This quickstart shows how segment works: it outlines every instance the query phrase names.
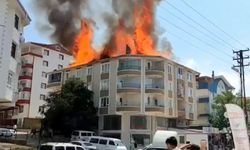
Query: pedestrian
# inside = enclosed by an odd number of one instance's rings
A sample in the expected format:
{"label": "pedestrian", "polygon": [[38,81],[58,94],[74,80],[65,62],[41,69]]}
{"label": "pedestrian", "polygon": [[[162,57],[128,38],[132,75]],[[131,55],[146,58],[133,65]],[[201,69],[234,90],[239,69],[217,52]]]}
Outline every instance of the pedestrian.
{"label": "pedestrian", "polygon": [[195,144],[191,144],[190,149],[191,150],[202,150],[199,148],[201,147]]}
{"label": "pedestrian", "polygon": [[178,143],[176,138],[172,136],[172,137],[167,138],[165,142],[168,148],[168,149],[173,150],[181,150],[177,147]]}
{"label": "pedestrian", "polygon": [[17,125],[15,123],[13,126],[14,133],[16,133],[17,129]]}

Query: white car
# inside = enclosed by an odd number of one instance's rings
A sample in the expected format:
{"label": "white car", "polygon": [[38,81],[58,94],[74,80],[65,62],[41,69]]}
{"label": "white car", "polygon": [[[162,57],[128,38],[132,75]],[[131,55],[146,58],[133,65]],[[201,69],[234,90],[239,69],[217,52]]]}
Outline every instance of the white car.
{"label": "white car", "polygon": [[97,147],[88,142],[84,141],[71,141],[72,144],[78,145],[83,147],[87,150],[96,150],[97,148]]}
{"label": "white car", "polygon": [[0,130],[0,136],[5,137],[12,137],[13,135],[13,134],[10,129],[6,129],[2,128]]}
{"label": "white car", "polygon": [[40,145],[38,150],[86,150],[82,147],[77,145],[75,145],[71,143],[57,143],[50,142]]}

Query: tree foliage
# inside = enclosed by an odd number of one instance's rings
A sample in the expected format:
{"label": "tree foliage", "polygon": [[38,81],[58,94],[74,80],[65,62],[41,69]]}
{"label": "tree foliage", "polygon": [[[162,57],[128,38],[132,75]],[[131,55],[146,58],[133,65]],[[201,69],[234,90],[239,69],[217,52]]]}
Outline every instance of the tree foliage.
{"label": "tree foliage", "polygon": [[224,115],[224,114],[226,111],[225,103],[226,104],[230,103],[233,104],[237,104],[236,97],[232,92],[228,91],[227,92],[223,92],[221,95],[217,95],[214,99],[213,101],[212,108],[213,109],[212,113],[209,118],[210,125],[211,123],[213,127],[219,128],[219,130],[222,130],[224,128],[228,128],[230,126],[228,120]]}
{"label": "tree foliage", "polygon": [[74,130],[92,130],[96,129],[98,122],[97,113],[97,109],[94,105],[93,98],[93,92],[88,89],[87,84],[77,79],[74,78],[70,79],[62,86],[61,90],[51,92],[45,101],[45,111],[41,113],[46,117],[42,121],[42,125],[45,127],[50,128],[56,131],[59,131],[65,135],[69,135]]}

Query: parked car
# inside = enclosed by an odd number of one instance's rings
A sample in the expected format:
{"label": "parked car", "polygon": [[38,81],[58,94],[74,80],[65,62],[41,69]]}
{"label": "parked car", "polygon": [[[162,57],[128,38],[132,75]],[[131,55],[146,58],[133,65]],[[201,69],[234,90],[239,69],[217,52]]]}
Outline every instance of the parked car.
{"label": "parked car", "polygon": [[94,136],[90,137],[88,142],[97,147],[98,150],[127,150],[127,149],[124,145],[121,140],[113,138],[102,137],[98,136]]}
{"label": "parked car", "polygon": [[84,141],[73,141],[70,143],[84,147],[86,150],[96,150],[97,148],[97,147],[88,142]]}
{"label": "parked car", "polygon": [[50,142],[52,143],[48,142],[50,143],[45,143],[41,145],[40,146],[38,150],[86,150],[85,148],[78,145],[75,145],[71,143],[54,143]]}
{"label": "parked car", "polygon": [[88,140],[88,138],[92,136],[96,136],[96,134],[94,132],[90,131],[84,131],[76,130],[72,132],[71,137],[71,141],[76,141],[80,140],[84,141]]}
{"label": "parked car", "polygon": [[13,134],[10,129],[2,128],[0,128],[0,136],[3,137],[12,137],[13,135]]}

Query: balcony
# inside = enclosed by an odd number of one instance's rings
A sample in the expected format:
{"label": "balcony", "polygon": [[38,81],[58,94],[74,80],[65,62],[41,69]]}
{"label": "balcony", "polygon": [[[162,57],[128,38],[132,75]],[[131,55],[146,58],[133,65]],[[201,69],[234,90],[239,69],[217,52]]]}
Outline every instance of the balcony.
{"label": "balcony", "polygon": [[145,92],[148,93],[153,93],[164,94],[164,86],[163,85],[151,84],[146,84],[145,87]]}
{"label": "balcony", "polygon": [[26,80],[24,79],[32,80],[32,73],[30,72],[24,72],[19,75],[19,80]]}
{"label": "balcony", "polygon": [[185,118],[186,114],[185,116],[185,108],[183,107],[178,107],[178,117],[181,118]]}
{"label": "balcony", "polygon": [[130,111],[135,112],[140,112],[140,102],[134,102],[120,103],[121,102],[117,103],[117,109],[116,107],[117,112],[132,112]]}
{"label": "balcony", "polygon": [[120,76],[128,75],[135,76],[140,76],[141,74],[141,66],[137,65],[126,65],[124,66],[119,66],[118,69],[117,75]]}
{"label": "balcony", "polygon": [[61,81],[62,77],[61,79],[61,73],[57,73],[49,75],[48,86],[47,85],[48,88],[61,86]]}
{"label": "balcony", "polygon": [[117,93],[141,93],[141,84],[131,83],[124,83],[117,85]]}
{"label": "balcony", "polygon": [[189,112],[189,119],[194,120],[194,113],[193,112]]}
{"label": "balcony", "polygon": [[146,69],[146,73],[145,71],[146,76],[148,76],[150,78],[160,78],[164,77],[164,69],[158,66],[152,66],[144,68]]}
{"label": "balcony", "polygon": [[38,48],[23,48],[21,51],[21,56],[30,55],[38,56],[39,57],[43,57],[42,50]]}
{"label": "balcony", "polygon": [[159,112],[164,113],[164,105],[158,104],[146,104],[145,109],[146,112]]}
{"label": "balcony", "polygon": [[177,74],[177,82],[181,82],[184,83],[184,78],[182,74]]}
{"label": "balcony", "polygon": [[23,63],[22,66],[22,68],[33,68],[33,64],[31,63]]}

